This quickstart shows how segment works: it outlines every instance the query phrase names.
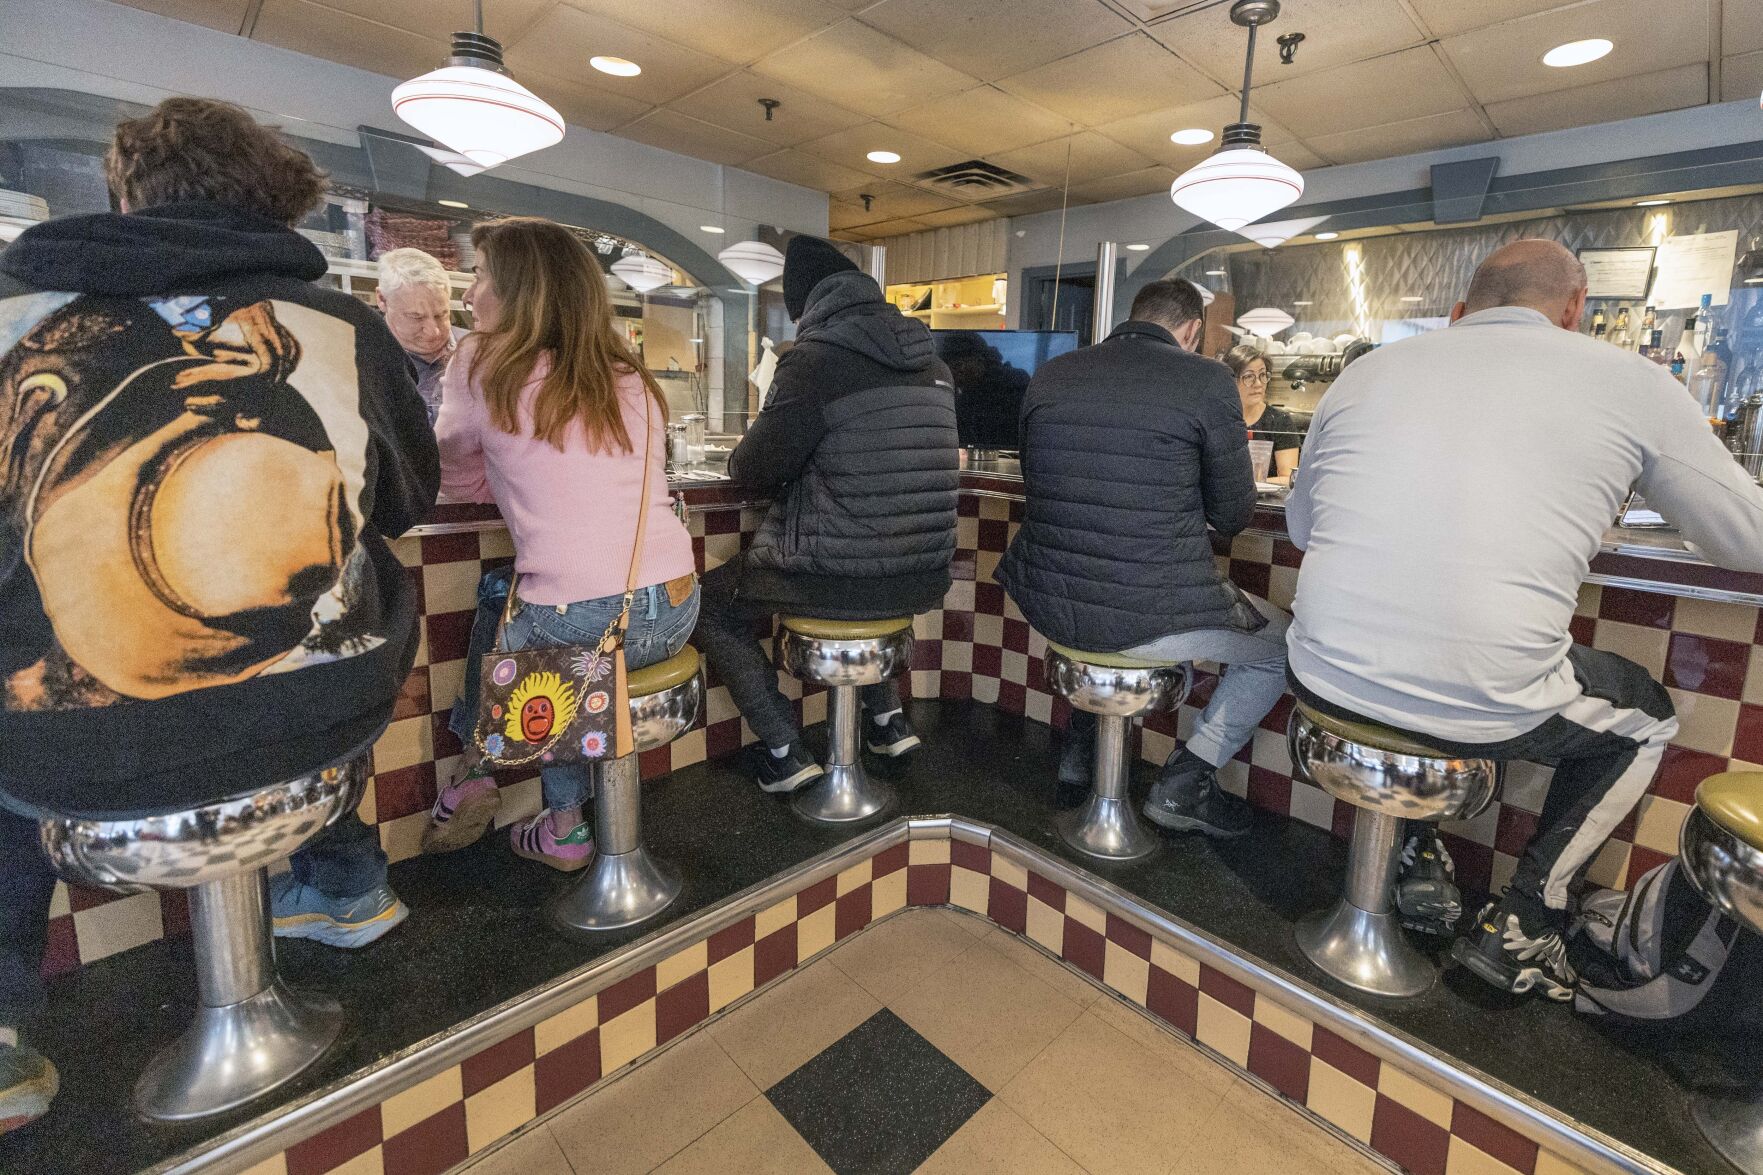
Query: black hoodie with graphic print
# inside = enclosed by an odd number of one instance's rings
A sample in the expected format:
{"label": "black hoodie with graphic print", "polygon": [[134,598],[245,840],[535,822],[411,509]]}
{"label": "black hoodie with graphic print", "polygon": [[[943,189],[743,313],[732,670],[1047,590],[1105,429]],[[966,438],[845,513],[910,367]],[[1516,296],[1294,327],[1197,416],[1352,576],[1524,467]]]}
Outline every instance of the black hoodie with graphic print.
{"label": "black hoodie with graphic print", "polygon": [[368,744],[387,723],[418,646],[416,593],[385,541],[415,525],[435,502],[439,458],[407,360],[378,314],[352,297],[311,284],[326,271],[322,253],[293,231],[237,209],[192,202],[137,212],[64,218],[31,228],[0,255],[0,802],[19,811],[119,816],[169,810],[238,794],[313,770]]}

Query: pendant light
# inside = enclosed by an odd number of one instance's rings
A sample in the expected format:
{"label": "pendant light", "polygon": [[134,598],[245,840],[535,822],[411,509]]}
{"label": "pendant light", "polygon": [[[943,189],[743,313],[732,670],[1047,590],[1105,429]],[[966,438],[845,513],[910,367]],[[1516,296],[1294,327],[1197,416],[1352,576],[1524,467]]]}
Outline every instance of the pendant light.
{"label": "pendant light", "polygon": [[784,257],[776,248],[764,242],[756,240],[738,243],[722,250],[718,255],[718,259],[725,267],[745,281],[757,287],[780,276],[784,267]]}
{"label": "pendant light", "polygon": [[392,106],[398,116],[424,134],[458,153],[481,170],[492,168],[518,156],[556,144],[564,137],[565,121],[557,111],[513,79],[505,68],[501,43],[483,34],[483,0],[475,0],[476,32],[455,32],[450,56],[443,67],[398,85],[392,92]]}
{"label": "pendant light", "polygon": [[1269,248],[1277,247],[1293,237],[1305,232],[1326,221],[1327,215],[1273,222],[1260,222],[1237,230],[1239,234]]}
{"label": "pendant light", "polygon": [[432,159],[458,174],[467,177],[479,174],[486,169],[465,156],[446,148],[417,144],[417,148]]}
{"label": "pendant light", "polygon": [[1270,338],[1293,325],[1295,321],[1291,315],[1275,307],[1261,307],[1250,310],[1238,317],[1238,325],[1263,338]]}
{"label": "pendant light", "polygon": [[640,252],[629,251],[610,267],[613,274],[639,293],[645,293],[672,283],[673,273],[671,268],[654,258]]}
{"label": "pendant light", "polygon": [[1170,190],[1175,205],[1219,227],[1235,232],[1292,203],[1304,194],[1302,175],[1266,152],[1260,143],[1261,127],[1249,122],[1249,103],[1254,51],[1258,26],[1273,21],[1279,14],[1279,0],[1237,0],[1230,12],[1231,21],[1249,30],[1239,121],[1224,127],[1218,151],[1177,178]]}

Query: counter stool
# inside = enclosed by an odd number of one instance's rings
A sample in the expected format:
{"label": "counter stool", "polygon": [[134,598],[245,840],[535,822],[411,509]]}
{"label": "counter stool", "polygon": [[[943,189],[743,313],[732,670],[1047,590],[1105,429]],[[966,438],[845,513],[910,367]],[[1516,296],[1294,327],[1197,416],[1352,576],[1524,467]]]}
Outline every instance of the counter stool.
{"label": "counter stool", "polygon": [[[641,788],[637,753],[593,765],[597,855],[581,881],[555,901],[552,918],[564,928],[584,931],[617,929],[637,924],[657,915],[677,897],[682,884],[676,869],[651,857],[641,838]],[[637,752],[663,747],[689,730],[699,714],[704,694],[699,653],[689,645],[668,660],[628,673],[628,690],[634,740]]]}
{"label": "counter stool", "polygon": [[892,802],[894,790],[884,782],[869,780],[861,761],[859,687],[880,684],[909,667],[913,650],[912,617],[865,621],[784,618],[777,643],[779,667],[803,681],[828,687],[828,759],[822,780],[797,792],[792,807],[803,817],[820,822],[843,823],[869,818]]}
{"label": "counter stool", "polygon": [[371,770],[364,752],[344,762],[285,782],[193,808],[142,817],[49,816],[40,825],[41,844],[55,869],[68,881],[133,892],[160,889],[188,889],[199,1003],[194,1024],[152,1059],[134,1087],[135,1106],[144,1117],[168,1121],[193,1120],[236,1108],[284,1084],[320,1059],[339,1035],[344,1016],[338,1003],[329,997],[293,991],[278,976],[274,957],[267,866],[290,855],[360,803]]}
{"label": "counter stool", "polygon": [[[1710,904],[1751,931],[1763,933],[1763,772],[1729,772],[1708,777],[1698,787],[1695,806],[1684,821],[1680,836],[1680,855],[1692,884]],[[1716,1149],[1746,1175],[1763,1175],[1763,1088],[1749,1096],[1736,1098],[1697,1097],[1692,1104],[1692,1115],[1703,1134]]]}
{"label": "counter stool", "polygon": [[1131,860],[1151,854],[1160,842],[1159,837],[1144,827],[1130,802],[1126,736],[1131,718],[1159,710],[1177,708],[1189,693],[1192,677],[1191,664],[1146,661],[1118,654],[1083,652],[1049,642],[1045,661],[1047,679],[1052,692],[1076,708],[1098,716],[1092,793],[1080,807],[1055,817],[1055,828],[1070,847],[1089,855],[1112,860]]}
{"label": "counter stool", "polygon": [[1435,972],[1428,959],[1408,942],[1393,911],[1393,893],[1402,842],[1402,820],[1436,821],[1473,818],[1485,809],[1497,791],[1501,768],[1494,760],[1459,759],[1374,723],[1345,721],[1318,712],[1298,702],[1287,727],[1292,760],[1299,775],[1356,807],[1343,896],[1332,909],[1300,921],[1296,932],[1299,947],[1312,963],[1343,984],[1372,994],[1400,997],[1418,995],[1431,984]]}

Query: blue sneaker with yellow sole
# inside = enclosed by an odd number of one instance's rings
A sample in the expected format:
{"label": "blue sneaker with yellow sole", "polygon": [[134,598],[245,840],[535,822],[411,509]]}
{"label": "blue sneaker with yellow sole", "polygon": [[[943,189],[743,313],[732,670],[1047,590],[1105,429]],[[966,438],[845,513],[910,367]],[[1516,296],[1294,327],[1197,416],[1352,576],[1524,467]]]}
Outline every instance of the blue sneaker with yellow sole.
{"label": "blue sneaker with yellow sole", "polygon": [[59,1077],[53,1063],[24,1045],[0,1044],[0,1136],[29,1124],[46,1113],[59,1088]]}
{"label": "blue sneaker with yellow sole", "polygon": [[299,883],[289,872],[270,878],[270,888],[275,937],[310,939],[336,948],[357,949],[376,941],[408,918],[409,910],[387,883],[382,883],[356,897],[345,899],[328,897],[312,886]]}

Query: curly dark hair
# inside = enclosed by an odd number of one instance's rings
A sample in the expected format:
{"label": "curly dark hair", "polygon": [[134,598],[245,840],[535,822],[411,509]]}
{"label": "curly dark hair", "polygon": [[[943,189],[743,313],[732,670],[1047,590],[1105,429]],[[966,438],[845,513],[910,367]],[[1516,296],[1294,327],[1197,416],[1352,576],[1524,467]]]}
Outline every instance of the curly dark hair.
{"label": "curly dark hair", "polygon": [[285,225],[297,224],[318,202],[326,187],[326,176],[305,153],[290,145],[273,129],[259,125],[245,109],[216,99],[168,98],[143,116],[118,123],[106,161],[107,180],[114,196],[131,211],[182,201],[206,201],[240,208]]}

